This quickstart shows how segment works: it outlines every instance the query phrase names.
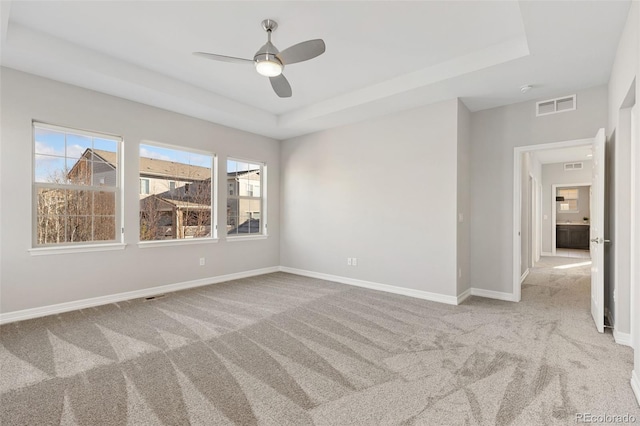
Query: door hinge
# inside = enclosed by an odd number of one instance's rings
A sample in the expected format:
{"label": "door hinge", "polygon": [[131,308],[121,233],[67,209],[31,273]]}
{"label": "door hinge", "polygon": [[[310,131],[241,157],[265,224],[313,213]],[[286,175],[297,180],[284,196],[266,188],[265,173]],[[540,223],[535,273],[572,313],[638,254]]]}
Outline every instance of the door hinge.
{"label": "door hinge", "polygon": [[121,229],[121,233],[124,234],[124,232],[125,228],[123,226]]}

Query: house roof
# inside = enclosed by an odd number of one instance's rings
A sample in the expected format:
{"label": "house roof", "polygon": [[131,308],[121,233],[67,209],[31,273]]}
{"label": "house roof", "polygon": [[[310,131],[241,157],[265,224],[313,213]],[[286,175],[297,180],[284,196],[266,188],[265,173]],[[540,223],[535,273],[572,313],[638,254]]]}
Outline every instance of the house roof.
{"label": "house roof", "polygon": [[155,199],[162,203],[166,204],[179,209],[200,210],[210,210],[212,206],[208,203],[204,203],[194,202],[193,200],[175,199],[165,196],[151,195],[147,197],[140,200],[143,205],[149,202],[153,199]]}
{"label": "house roof", "polygon": [[261,232],[260,223],[260,219],[248,219],[236,228],[228,231],[228,235],[238,234],[259,233]]}
{"label": "house roof", "polygon": [[260,170],[256,169],[254,170],[242,171],[232,172],[228,172],[227,175],[229,179],[247,175],[259,176],[260,174]]}
{"label": "house roof", "polygon": [[[140,157],[140,172],[142,175],[166,178],[173,178],[183,180],[206,180],[211,178],[211,169],[204,167],[169,161],[145,157]],[[94,149],[93,152],[101,157],[112,165],[116,164],[116,153],[114,152]]]}

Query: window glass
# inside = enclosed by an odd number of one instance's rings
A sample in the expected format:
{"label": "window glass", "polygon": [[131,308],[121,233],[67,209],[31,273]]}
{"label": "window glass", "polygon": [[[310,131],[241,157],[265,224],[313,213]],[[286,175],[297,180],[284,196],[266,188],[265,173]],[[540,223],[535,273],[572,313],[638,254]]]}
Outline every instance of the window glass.
{"label": "window glass", "polygon": [[140,241],[174,240],[200,238],[215,238],[215,226],[212,226],[212,215],[214,203],[212,180],[213,174],[214,155],[192,152],[187,149],[148,144],[140,144],[140,177],[141,181],[140,202]]}
{"label": "window glass", "polygon": [[40,246],[100,242],[115,242],[118,238],[116,234],[120,220],[116,206],[119,201],[119,147],[122,139],[38,123],[34,123],[34,198],[36,219],[34,237],[34,246]]}
{"label": "window glass", "polygon": [[264,186],[264,171],[265,167],[263,164],[233,159],[228,159],[227,164],[227,234],[231,236],[254,235],[264,234],[265,226],[262,213],[264,204],[263,190]]}

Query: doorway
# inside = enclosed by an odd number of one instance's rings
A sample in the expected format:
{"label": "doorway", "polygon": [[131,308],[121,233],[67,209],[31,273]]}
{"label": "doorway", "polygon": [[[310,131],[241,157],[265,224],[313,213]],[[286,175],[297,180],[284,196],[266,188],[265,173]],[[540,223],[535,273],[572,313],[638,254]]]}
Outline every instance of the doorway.
{"label": "doorway", "polygon": [[[528,172],[541,179],[542,163],[553,163],[564,168],[564,172],[572,170],[585,170],[585,178],[590,175],[591,179],[589,231],[589,248],[593,260],[590,264],[591,312],[598,331],[604,332],[604,226],[605,156],[605,138],[604,129],[600,129],[594,138],[514,148],[514,158],[513,265],[513,293],[515,301],[520,301],[522,296],[522,284],[529,271],[523,263],[527,264],[534,239],[530,238],[530,227],[535,228],[529,221],[531,209],[527,205],[532,198],[529,192],[533,187],[528,178]],[[550,228],[555,215],[549,221],[551,214],[544,213],[543,218],[543,237],[545,225],[549,236],[557,230]],[[586,158],[591,158],[589,168],[584,168]],[[544,156],[550,156],[555,161],[545,161]],[[554,192],[552,207],[558,199]],[[585,158],[585,161],[572,161],[576,159]],[[543,187],[549,187],[548,183],[543,182]],[[550,196],[542,198],[549,200]],[[548,251],[552,251],[549,244]]]}
{"label": "doorway", "polygon": [[552,208],[551,217],[551,233],[549,237],[551,241],[551,256],[586,258],[590,258],[590,245],[589,241],[591,209],[591,182],[577,182],[560,184],[556,183],[551,183],[551,197],[550,204]]}
{"label": "doorway", "polygon": [[[555,220],[552,210],[555,206],[555,201],[551,204],[551,185],[546,186],[542,178],[542,164],[560,164],[567,162],[577,162],[578,157],[588,161],[594,139],[590,138],[553,143],[519,147],[514,148],[514,205],[513,258],[513,288],[514,300],[521,301],[521,283],[526,277],[530,268],[543,256],[551,256],[555,254],[552,248],[552,224]],[[587,181],[587,186],[592,183]]]}

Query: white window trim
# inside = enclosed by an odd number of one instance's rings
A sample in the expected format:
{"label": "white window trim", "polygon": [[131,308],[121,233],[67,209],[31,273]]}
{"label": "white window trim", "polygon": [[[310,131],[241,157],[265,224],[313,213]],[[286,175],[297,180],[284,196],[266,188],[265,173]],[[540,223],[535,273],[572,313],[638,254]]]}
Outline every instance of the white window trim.
{"label": "white window trim", "polygon": [[[117,250],[125,248],[124,237],[124,219],[123,192],[121,187],[123,180],[123,137],[105,132],[98,132],[55,125],[48,123],[32,120],[32,139],[31,143],[32,155],[32,171],[31,175],[32,183],[31,206],[31,247],[27,250],[33,255],[75,253],[97,251]],[[105,186],[95,191],[115,192],[115,232],[116,236],[115,240],[55,243],[37,245],[37,187],[45,187],[67,189],[76,189],[93,190],[94,186],[83,186],[68,184],[59,184],[43,182],[36,182],[35,177],[36,166],[35,137],[35,127],[57,132],[70,133],[94,138],[114,140],[117,148],[116,155],[118,164],[116,168],[116,187]]]}
{"label": "white window trim", "polygon": [[207,238],[191,238],[179,239],[165,240],[145,241],[141,241],[137,243],[138,247],[142,249],[152,248],[157,247],[163,247],[181,245],[209,244],[218,243],[219,239],[215,238],[205,237]]}
{"label": "white window trim", "polygon": [[[226,192],[227,200],[232,199],[247,199],[254,200],[259,197],[261,209],[260,215],[261,229],[261,234],[231,235],[226,234],[226,240],[230,242],[236,241],[259,240],[268,238],[267,207],[267,164],[263,161],[258,161],[245,158],[244,159],[236,157],[227,157],[227,161],[225,164],[225,178],[229,177],[227,167],[228,161],[244,162],[247,163],[257,164],[261,166],[260,175],[260,197],[239,196],[232,196],[228,194],[228,188]],[[225,217],[225,228],[226,230],[227,217]]]}
{"label": "white window trim", "polygon": [[143,181],[146,181],[146,192],[144,192],[140,191],[139,194],[142,195],[149,195],[150,191],[150,179],[148,178],[144,178],[140,177],[139,179],[140,185],[140,189],[142,189],[142,185]]}
{"label": "white window trim", "polygon": [[227,236],[226,239],[227,242],[248,241],[251,240],[263,240],[268,238],[268,235],[264,234],[258,234],[254,235],[248,234],[246,235],[239,235]]}
{"label": "white window trim", "polygon": [[80,253],[106,251],[123,250],[127,247],[127,243],[105,243],[101,244],[79,244],[55,246],[47,246],[28,249],[28,251],[32,256],[65,254],[74,253]]}

